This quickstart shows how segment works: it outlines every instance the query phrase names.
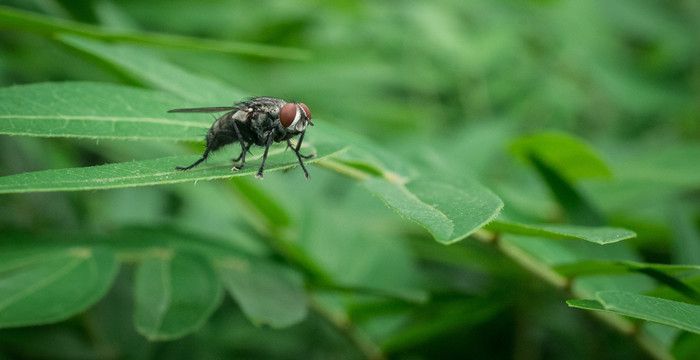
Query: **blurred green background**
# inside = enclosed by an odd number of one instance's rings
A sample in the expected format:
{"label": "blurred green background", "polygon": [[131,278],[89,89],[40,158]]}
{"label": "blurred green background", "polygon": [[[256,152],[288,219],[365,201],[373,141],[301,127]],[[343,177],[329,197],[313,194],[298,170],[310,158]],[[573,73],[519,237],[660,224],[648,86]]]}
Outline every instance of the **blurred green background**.
{"label": "blurred green background", "polygon": [[[94,25],[106,31],[151,32],[285,47],[293,59],[147,45],[132,45],[194,73],[224,81],[249,94],[297,99],[311,106],[314,118],[360,134],[424,172],[444,179],[476,179],[503,199],[505,216],[525,222],[565,222],[569,219],[533,169],[510,154],[508,145],[519,136],[545,131],[565,132],[583,138],[611,168],[611,177],[577,181],[577,187],[608,224],[629,228],[638,234],[624,249],[642,261],[699,264],[700,186],[700,5],[699,1],[624,0],[577,0],[293,1],[182,1],[0,0],[0,4],[50,17]],[[229,298],[197,333],[170,342],[149,342],[132,328],[131,267],[125,265],[108,295],[84,314],[54,325],[0,330],[0,359],[49,358],[71,359],[232,358],[363,358],[375,344],[388,358],[618,359],[651,356],[632,339],[585,312],[566,307],[567,294],[526,271],[495,250],[471,239],[447,247],[435,243],[423,229],[402,219],[349,180],[316,166],[309,184],[296,170],[268,175],[262,183],[247,179],[201,183],[92,192],[4,195],[0,201],[0,236],[11,231],[109,232],[132,227],[183,227],[200,235],[229,239],[259,254],[269,253],[259,238],[290,239],[339,280],[362,287],[430,295],[426,302],[379,299],[360,294],[316,294],[331,316],[312,312],[304,322],[279,331],[252,325]],[[86,80],[146,86],[139,80],[40,31],[0,23],[0,85],[53,81]],[[0,176],[51,168],[91,165],[201,151],[201,145],[7,137],[0,137]],[[245,192],[263,191],[286,217],[271,225],[261,221]],[[700,338],[686,333],[667,341],[669,354],[690,360],[700,352]],[[341,317],[340,326],[332,326],[333,315]]]}

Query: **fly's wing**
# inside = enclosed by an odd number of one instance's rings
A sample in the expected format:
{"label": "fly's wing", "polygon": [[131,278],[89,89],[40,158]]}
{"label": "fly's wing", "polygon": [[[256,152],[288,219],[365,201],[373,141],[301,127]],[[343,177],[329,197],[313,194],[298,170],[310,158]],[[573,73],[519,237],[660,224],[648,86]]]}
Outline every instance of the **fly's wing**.
{"label": "fly's wing", "polygon": [[211,107],[191,108],[173,109],[168,111],[168,113],[204,113],[223,112],[227,111],[236,110],[238,107],[225,106],[227,107]]}

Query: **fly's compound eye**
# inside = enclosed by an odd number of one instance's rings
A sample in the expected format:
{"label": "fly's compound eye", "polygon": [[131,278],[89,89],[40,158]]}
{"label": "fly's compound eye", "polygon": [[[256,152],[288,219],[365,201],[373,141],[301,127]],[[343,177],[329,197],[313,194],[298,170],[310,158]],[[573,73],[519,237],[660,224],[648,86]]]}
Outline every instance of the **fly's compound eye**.
{"label": "fly's compound eye", "polygon": [[311,117],[311,112],[307,105],[303,103],[299,103],[299,105],[304,113],[305,116],[307,120],[311,120],[312,116]]}
{"label": "fly's compound eye", "polygon": [[292,103],[286,103],[281,109],[279,114],[279,118],[281,123],[284,128],[290,127],[298,116],[297,107]]}

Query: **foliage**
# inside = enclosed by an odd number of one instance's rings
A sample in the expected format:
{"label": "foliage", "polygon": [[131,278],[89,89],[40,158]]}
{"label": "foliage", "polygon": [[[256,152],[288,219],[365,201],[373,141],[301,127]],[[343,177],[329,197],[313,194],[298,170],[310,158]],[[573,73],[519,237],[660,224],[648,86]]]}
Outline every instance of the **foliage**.
{"label": "foliage", "polygon": [[[0,358],[220,358],[232,356],[274,358],[428,358],[439,357],[538,358],[646,357],[691,359],[700,349],[700,223],[698,193],[700,181],[699,34],[700,7],[689,1],[676,3],[626,1],[441,1],[404,3],[295,2],[88,1],[13,2],[0,5],[0,221]],[[272,147],[264,181],[253,179],[262,153],[256,149],[243,170],[231,172],[231,147],[218,152],[203,165],[185,173],[174,169],[198,158],[212,115],[167,113],[172,108],[225,105],[254,93],[303,100],[312,107],[315,125],[306,136],[303,151],[314,154],[309,182],[303,177],[293,154],[282,146]]]}

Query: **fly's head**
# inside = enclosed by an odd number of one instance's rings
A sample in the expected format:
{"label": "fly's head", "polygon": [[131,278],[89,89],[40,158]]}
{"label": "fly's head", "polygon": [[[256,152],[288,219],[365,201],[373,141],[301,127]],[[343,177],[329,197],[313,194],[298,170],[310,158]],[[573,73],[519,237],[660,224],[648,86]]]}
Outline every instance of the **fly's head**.
{"label": "fly's head", "polygon": [[279,115],[280,122],[283,128],[291,133],[300,133],[304,131],[308,125],[314,126],[311,116],[311,113],[307,105],[303,103],[286,103],[281,107]]}

